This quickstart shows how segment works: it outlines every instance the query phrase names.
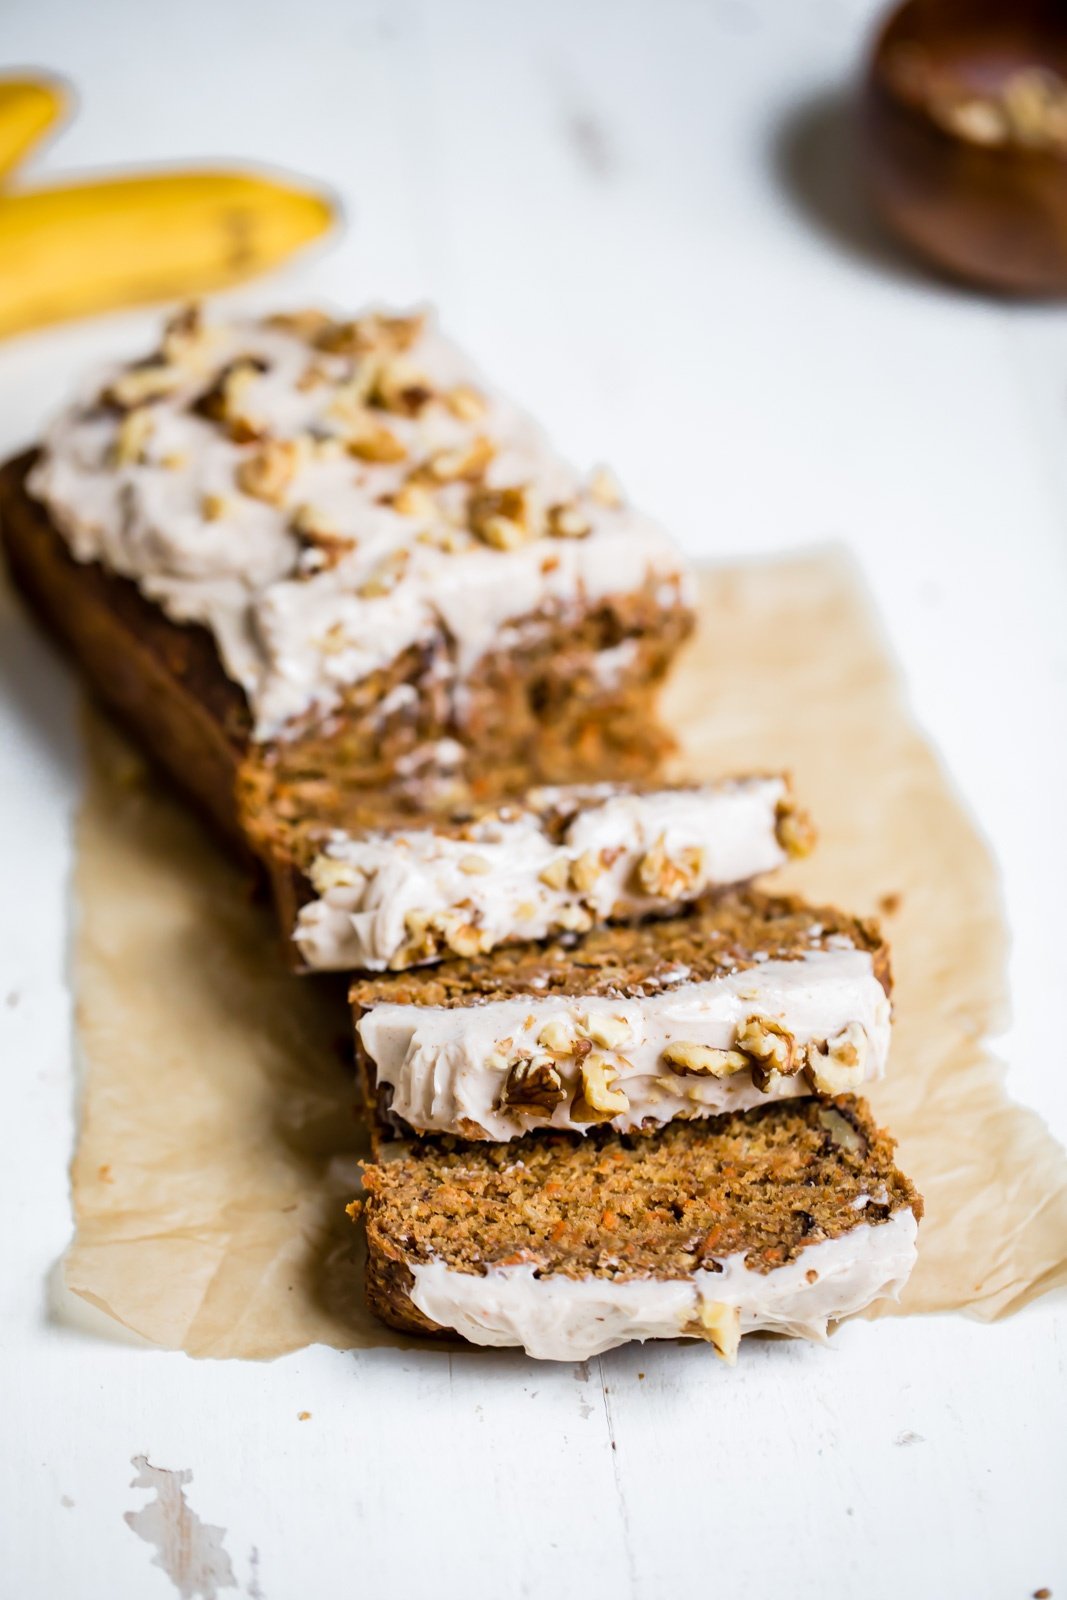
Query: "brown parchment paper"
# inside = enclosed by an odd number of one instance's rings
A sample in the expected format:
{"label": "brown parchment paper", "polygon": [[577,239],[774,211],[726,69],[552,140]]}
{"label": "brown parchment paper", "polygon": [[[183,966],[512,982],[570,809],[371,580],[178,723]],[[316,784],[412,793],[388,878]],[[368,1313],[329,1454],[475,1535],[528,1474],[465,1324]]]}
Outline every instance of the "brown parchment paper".
{"label": "brown parchment paper", "polygon": [[[76,974],[78,1034],[85,1064],[81,1130],[73,1171],[76,1236],[65,1262],[68,1287],[152,1341],[199,1355],[266,1357],[319,1341],[341,1348],[401,1343],[363,1310],[357,1234],[342,1210],[355,1189],[362,1141],[345,1053],[343,985],[289,976],[281,963],[267,911],[189,816],[109,727],[89,718],[90,779],[78,826]],[[890,1075],[871,1098],[900,1141],[900,1160],[927,1198],[918,1266],[898,1311],[966,1310],[990,1320],[1067,1281],[1067,1158],[1035,1114],[1010,1103],[982,1039],[1005,1020],[1005,943],[996,867],[905,708],[898,680],[852,566],[838,553],[819,554],[709,572],[703,579],[700,631],[669,691],[668,710],[684,738],[687,770],[708,776],[787,767],[821,827],[820,849],[781,877],[790,886],[865,914],[882,908],[894,944],[896,1031]]]}

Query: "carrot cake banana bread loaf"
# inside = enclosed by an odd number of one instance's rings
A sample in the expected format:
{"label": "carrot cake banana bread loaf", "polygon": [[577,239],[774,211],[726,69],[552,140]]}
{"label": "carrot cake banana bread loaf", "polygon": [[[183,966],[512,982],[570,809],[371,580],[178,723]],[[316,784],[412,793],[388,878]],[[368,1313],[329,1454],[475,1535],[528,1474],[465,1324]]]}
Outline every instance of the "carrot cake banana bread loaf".
{"label": "carrot cake banana bread loaf", "polygon": [[329,835],[307,867],[306,896],[297,913],[293,937],[307,969],[396,971],[458,955],[484,953],[500,945],[674,912],[716,887],[745,882],[810,849],[814,836],[809,821],[792,803],[786,779],[772,777],[643,790],[609,784],[539,788],[514,802],[462,817]]}
{"label": "carrot cake banana bread loaf", "polygon": [[654,1137],[605,1132],[583,1140],[562,1133],[512,1144],[471,1145],[445,1150],[426,1144],[365,1172],[368,1300],[375,1313],[393,1327],[420,1333],[457,1333],[476,1344],[522,1346],[531,1357],[583,1360],[630,1340],[681,1336],[705,1340],[732,1363],[742,1334],[759,1329],[821,1339],[832,1322],[900,1290],[912,1269],[921,1199],[893,1162],[893,1144],[860,1100],[844,1097],[773,1104],[704,1123],[678,1123]]}
{"label": "carrot cake banana bread loaf", "polygon": [[2,534],[16,582],[77,656],[93,685],[229,834],[272,856],[307,822],[344,828],[370,787],[400,777],[441,747],[492,762],[495,784],[645,775],[670,743],[655,717],[656,689],[692,621],[687,574],[676,550],[659,528],[629,508],[606,473],[580,478],[550,450],[536,426],[487,385],[427,316],[369,313],[345,322],[317,312],[209,325],[194,309],[172,320],[155,352],[99,381],[55,423],[38,453],[8,465],[0,492]]}
{"label": "carrot cake banana bread loaf", "polygon": [[875,927],[833,911],[750,891],[718,895],[688,916],[560,939],[545,946],[508,946],[484,956],[402,974],[358,980],[351,989],[358,1045],[371,1103],[378,1103],[385,1127],[503,1142],[544,1127],[585,1132],[602,1122],[621,1132],[710,1116],[774,1100],[855,1089],[884,1073],[890,1038],[889,954]]}

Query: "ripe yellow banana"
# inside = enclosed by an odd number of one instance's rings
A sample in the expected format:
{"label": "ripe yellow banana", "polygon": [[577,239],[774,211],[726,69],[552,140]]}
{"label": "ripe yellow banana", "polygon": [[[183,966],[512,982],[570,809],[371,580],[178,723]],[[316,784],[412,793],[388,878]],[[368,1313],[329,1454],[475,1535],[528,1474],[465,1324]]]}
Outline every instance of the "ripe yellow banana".
{"label": "ripe yellow banana", "polygon": [[27,153],[59,119],[67,109],[68,95],[57,81],[41,78],[13,78],[0,78],[0,181],[12,172],[21,162]]}
{"label": "ripe yellow banana", "polygon": [[334,219],[334,209],[324,195],[254,175],[215,170],[170,172],[126,177],[0,195],[0,336],[71,318],[152,301],[183,298],[231,285],[269,268],[326,231]]}

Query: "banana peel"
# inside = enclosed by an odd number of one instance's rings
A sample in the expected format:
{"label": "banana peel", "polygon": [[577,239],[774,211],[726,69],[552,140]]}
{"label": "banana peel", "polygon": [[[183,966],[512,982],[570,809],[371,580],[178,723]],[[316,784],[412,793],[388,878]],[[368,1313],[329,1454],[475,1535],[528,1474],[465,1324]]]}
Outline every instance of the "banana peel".
{"label": "banana peel", "polygon": [[[156,301],[187,299],[242,282],[276,265],[329,230],[339,211],[322,191],[268,175],[221,169],[150,171],[33,188],[0,190],[0,338],[70,319]],[[54,81],[27,78],[0,80],[0,181],[62,114],[68,101]]]}
{"label": "banana peel", "polygon": [[65,115],[71,102],[69,92],[59,80],[41,77],[0,77],[0,183],[19,166],[30,152]]}

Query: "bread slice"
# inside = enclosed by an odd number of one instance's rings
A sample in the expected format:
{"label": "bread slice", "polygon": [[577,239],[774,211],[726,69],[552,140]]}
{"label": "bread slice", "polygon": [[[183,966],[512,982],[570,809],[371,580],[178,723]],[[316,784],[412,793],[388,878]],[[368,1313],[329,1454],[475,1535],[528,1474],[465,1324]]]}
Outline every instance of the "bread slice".
{"label": "bread slice", "polygon": [[844,1097],[769,1105],[705,1123],[677,1123],[653,1138],[604,1132],[585,1140],[558,1133],[513,1144],[469,1145],[445,1150],[426,1144],[364,1171],[368,1301],[376,1314],[393,1327],[420,1333],[456,1333],[476,1344],[520,1346],[539,1359],[583,1360],[635,1338],[701,1338],[732,1363],[742,1334],[759,1329],[821,1339],[829,1324],[899,1290],[912,1268],[922,1200],[893,1163],[893,1145],[861,1100]]}
{"label": "bread slice", "polygon": [[815,838],[809,821],[794,805],[784,777],[734,779],[714,785],[640,789],[616,784],[541,787],[499,807],[327,836],[308,867],[305,893],[292,934],[307,969],[397,971],[515,943],[678,911],[713,888],[746,882],[809,850]]}
{"label": "bread slice", "polygon": [[693,621],[684,567],[662,534],[622,504],[614,490],[581,483],[552,453],[526,419],[471,377],[470,366],[423,318],[370,315],[342,323],[318,313],[209,327],[190,313],[172,322],[149,358],[114,372],[59,418],[39,451],[8,464],[0,480],[0,531],[15,581],[53,632],[72,650],[91,685],[229,839],[275,864],[302,859],[304,831],[363,826],[381,785],[396,785],[400,805],[421,806],[428,757],[436,786],[447,769],[453,799],[476,800],[534,782],[648,775],[671,743],[654,715],[658,686]]}
{"label": "bread slice", "polygon": [[883,1074],[890,1034],[889,953],[877,927],[831,910],[751,890],[717,894],[688,915],[517,947],[432,968],[356,981],[350,990],[368,1095],[391,1130],[505,1141],[543,1127],[582,1132],[606,1121],[619,1132],[653,1128],[677,1119],[703,1118],[777,1099],[855,1089]]}

